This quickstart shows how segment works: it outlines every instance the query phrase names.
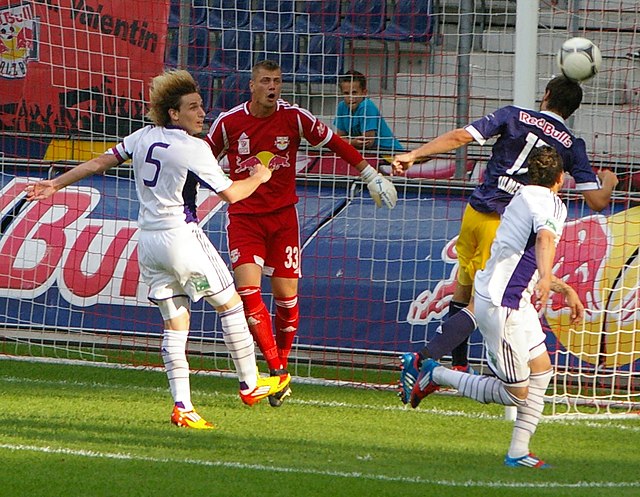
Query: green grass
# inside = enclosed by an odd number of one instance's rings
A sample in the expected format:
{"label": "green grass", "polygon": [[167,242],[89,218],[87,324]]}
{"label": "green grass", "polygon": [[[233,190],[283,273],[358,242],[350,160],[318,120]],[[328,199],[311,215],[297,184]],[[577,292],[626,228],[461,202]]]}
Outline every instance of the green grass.
{"label": "green grass", "polygon": [[[100,363],[107,365],[127,364],[135,367],[139,366],[164,367],[159,349],[146,349],[104,348],[88,345],[68,344],[63,346],[59,342],[54,344],[41,344],[0,341],[0,357],[4,355],[29,358],[34,357],[63,361],[78,361]],[[290,372],[303,377],[320,378],[356,383],[376,385],[391,385],[397,383],[398,375],[394,368],[397,364],[397,356],[380,361],[381,363],[368,369],[338,365],[307,364],[303,361],[288,364]],[[229,371],[234,365],[227,355],[208,356],[194,352],[188,355],[190,365],[193,370],[207,372],[224,370]],[[268,366],[264,361],[259,360],[259,371],[268,371]]]}
{"label": "green grass", "polygon": [[433,395],[419,410],[403,409],[394,392],[294,384],[294,396],[280,409],[270,408],[266,402],[247,408],[236,395],[237,381],[215,376],[192,375],[193,400],[202,416],[218,425],[219,430],[204,432],[174,428],[169,422],[171,402],[163,372],[0,360],[0,397],[2,404],[0,431],[0,458],[3,472],[0,495],[41,496],[189,496],[389,496],[412,495],[454,496],[634,496],[640,493],[640,419],[620,420],[546,421],[541,424],[531,447],[554,467],[546,471],[505,468],[501,463],[509,443],[511,424],[502,419],[503,407],[482,405],[455,396]]}

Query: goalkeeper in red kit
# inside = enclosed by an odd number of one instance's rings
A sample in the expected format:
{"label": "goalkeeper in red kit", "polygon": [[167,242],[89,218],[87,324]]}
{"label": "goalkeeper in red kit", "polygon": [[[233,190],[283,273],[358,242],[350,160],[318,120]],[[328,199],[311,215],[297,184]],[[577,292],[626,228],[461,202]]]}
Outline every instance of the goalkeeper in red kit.
{"label": "goalkeeper in red kit", "polygon": [[[287,369],[290,350],[299,325],[298,280],[301,276],[299,223],[296,207],[296,158],[301,139],[305,138],[312,146],[326,146],[358,171],[377,205],[393,208],[397,201],[397,194],[392,182],[378,173],[362,156],[359,152],[308,111],[281,99],[282,75],[280,67],[274,61],[264,60],[254,65],[250,82],[251,100],[220,114],[212,125],[206,138],[215,156],[219,159],[226,155],[232,180],[248,177],[259,163],[272,169],[272,179],[258,188],[251,196],[228,207],[228,245],[237,289],[242,299],[249,328],[265,359],[272,375],[280,375]],[[261,278],[263,274],[270,277],[272,291],[275,302],[275,338],[272,328],[271,317],[261,295]],[[292,390],[288,388],[268,398],[272,407],[279,407]]]}

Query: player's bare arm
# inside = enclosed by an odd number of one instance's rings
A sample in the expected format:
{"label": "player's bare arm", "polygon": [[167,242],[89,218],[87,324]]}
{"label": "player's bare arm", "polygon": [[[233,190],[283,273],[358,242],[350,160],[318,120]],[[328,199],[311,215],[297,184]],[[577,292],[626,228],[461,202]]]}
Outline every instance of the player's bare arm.
{"label": "player's bare arm", "polygon": [[405,153],[396,155],[392,163],[392,174],[397,175],[403,175],[405,171],[411,167],[415,162],[424,160],[434,155],[451,151],[456,149],[473,141],[473,137],[468,131],[463,128],[458,128],[442,135],[412,151]]}
{"label": "player's bare arm", "polygon": [[594,211],[599,212],[606,208],[609,204],[613,190],[618,183],[618,177],[610,170],[601,170],[597,173],[601,183],[601,188],[597,190],[590,190],[581,192],[588,206]]}
{"label": "player's bare arm", "polygon": [[33,184],[29,184],[24,188],[27,195],[27,200],[31,201],[42,200],[49,197],[59,190],[91,175],[102,173],[119,164],[118,158],[112,154],[104,153],[98,157],[81,164],[59,176],[51,180],[43,180]]}
{"label": "player's bare arm", "polygon": [[552,278],[553,277],[552,270],[555,253],[555,235],[550,231],[546,229],[542,229],[537,232],[535,246],[536,262],[539,275],[539,279],[535,286],[535,295],[541,308],[545,307],[550,295]]}
{"label": "player's bare arm", "polygon": [[553,275],[551,285],[551,290],[555,292],[563,294],[565,297],[566,302],[571,311],[571,322],[576,323],[582,321],[584,314],[584,306],[575,290],[565,282]]}
{"label": "player's bare arm", "polygon": [[218,193],[219,197],[231,204],[242,200],[250,196],[262,184],[267,182],[271,177],[272,173],[270,169],[262,164],[258,164],[253,169],[249,177],[239,180],[234,181],[230,187],[223,191]]}

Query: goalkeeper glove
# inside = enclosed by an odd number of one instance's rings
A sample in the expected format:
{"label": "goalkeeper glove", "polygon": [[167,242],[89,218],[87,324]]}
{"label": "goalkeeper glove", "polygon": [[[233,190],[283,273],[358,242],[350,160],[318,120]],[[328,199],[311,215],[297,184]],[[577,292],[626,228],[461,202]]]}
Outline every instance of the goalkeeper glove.
{"label": "goalkeeper glove", "polygon": [[367,187],[373,200],[376,202],[377,207],[381,207],[383,202],[387,208],[392,209],[394,208],[397,202],[397,192],[392,182],[376,171],[371,165],[367,165],[360,173],[361,178],[367,183]]}

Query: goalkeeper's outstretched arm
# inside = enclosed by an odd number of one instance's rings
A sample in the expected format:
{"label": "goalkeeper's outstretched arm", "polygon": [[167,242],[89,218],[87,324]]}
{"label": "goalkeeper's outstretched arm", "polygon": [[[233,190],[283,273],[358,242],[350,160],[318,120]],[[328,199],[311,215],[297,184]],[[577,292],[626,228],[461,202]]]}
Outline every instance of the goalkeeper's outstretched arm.
{"label": "goalkeeper's outstretched arm", "polygon": [[384,204],[388,209],[393,209],[397,202],[397,192],[392,182],[381,174],[367,162],[357,150],[338,135],[334,134],[327,143],[327,147],[352,166],[359,171],[361,177],[366,184],[372,198],[379,208]]}

